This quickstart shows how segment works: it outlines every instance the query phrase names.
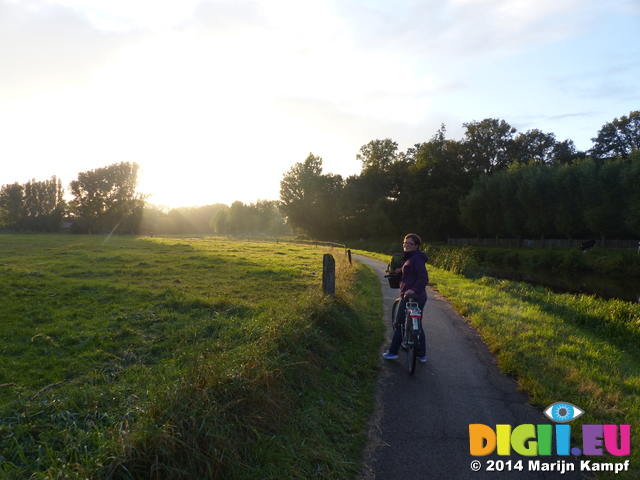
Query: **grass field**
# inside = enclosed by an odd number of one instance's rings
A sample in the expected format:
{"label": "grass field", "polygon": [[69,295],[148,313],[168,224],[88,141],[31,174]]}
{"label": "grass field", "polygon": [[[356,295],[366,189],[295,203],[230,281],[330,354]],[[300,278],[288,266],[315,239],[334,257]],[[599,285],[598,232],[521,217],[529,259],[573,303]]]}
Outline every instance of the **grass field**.
{"label": "grass field", "polygon": [[354,478],[364,440],[361,434],[372,404],[373,385],[382,333],[379,283],[371,271],[359,265],[349,266],[341,251],[333,252],[338,265],[336,299],[321,296],[322,249],[281,244],[250,243],[222,240],[49,235],[0,235],[0,311],[2,315],[0,363],[0,478],[181,478]]}

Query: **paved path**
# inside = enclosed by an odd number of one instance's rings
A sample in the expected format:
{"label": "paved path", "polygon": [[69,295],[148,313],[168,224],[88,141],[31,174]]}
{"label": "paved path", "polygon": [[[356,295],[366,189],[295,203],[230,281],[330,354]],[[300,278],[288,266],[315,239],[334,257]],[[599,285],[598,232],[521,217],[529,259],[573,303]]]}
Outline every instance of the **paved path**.
{"label": "paved path", "polygon": [[[370,430],[370,445],[365,455],[365,468],[359,480],[506,479],[512,478],[535,479],[566,479],[585,478],[580,475],[556,472],[528,472],[529,459],[557,464],[555,457],[523,457],[516,454],[505,456],[472,457],[469,453],[469,424],[479,423],[494,427],[498,424],[546,424],[551,423],[541,412],[528,404],[526,395],[518,391],[515,381],[501,374],[492,355],[477,334],[437,291],[428,287],[429,298],[425,307],[423,324],[427,343],[427,364],[418,363],[414,377],[408,375],[404,359],[389,361],[381,358],[382,369],[378,381],[377,406]],[[356,259],[372,267],[380,278],[384,298],[387,339],[380,353],[387,349],[391,337],[390,316],[391,306],[399,291],[390,289],[384,275],[385,263],[355,255]],[[516,461],[523,460],[524,471],[486,472],[488,460]],[[484,466],[480,472],[471,471],[470,465],[473,460],[480,460]],[[579,468],[579,462],[576,458],[563,459]]]}

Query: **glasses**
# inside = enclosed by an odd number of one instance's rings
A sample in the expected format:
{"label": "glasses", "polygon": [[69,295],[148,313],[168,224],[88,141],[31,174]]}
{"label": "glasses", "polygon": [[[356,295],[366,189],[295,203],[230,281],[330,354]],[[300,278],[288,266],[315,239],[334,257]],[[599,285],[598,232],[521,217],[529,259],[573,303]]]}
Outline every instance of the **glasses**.
{"label": "glasses", "polygon": [[403,242],[403,245],[407,245],[411,246],[415,245],[415,243],[409,242]]}

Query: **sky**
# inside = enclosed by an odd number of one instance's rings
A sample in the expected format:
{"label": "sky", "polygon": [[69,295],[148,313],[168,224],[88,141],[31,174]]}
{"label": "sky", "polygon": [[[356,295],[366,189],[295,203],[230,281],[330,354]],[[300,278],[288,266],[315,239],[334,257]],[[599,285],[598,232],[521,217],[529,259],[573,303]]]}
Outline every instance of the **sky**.
{"label": "sky", "polygon": [[392,138],[402,151],[430,139],[444,123],[448,139],[463,139],[465,123],[491,118],[503,119],[522,133],[535,128],[555,135],[558,141],[572,139],[579,150],[587,151],[603,125],[640,108],[640,0],[295,0],[0,0],[0,185],[48,179],[55,175],[66,186],[82,172],[125,161],[140,164],[139,191],[148,195],[150,203],[173,207],[279,199],[279,181],[296,164],[312,153],[323,159],[323,172],[347,176],[361,173],[361,163],[355,158],[362,146],[373,140]]}

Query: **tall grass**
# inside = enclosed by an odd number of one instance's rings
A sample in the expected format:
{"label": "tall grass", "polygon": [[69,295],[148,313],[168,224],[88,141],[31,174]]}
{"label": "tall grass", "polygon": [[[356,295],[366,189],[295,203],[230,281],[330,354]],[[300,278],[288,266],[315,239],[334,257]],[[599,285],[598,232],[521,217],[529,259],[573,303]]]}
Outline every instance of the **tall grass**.
{"label": "tall grass", "polygon": [[466,246],[455,248],[427,245],[424,250],[428,254],[430,259],[429,263],[435,267],[449,271],[456,274],[463,274],[472,277],[481,276],[483,269],[472,247]]}
{"label": "tall grass", "polygon": [[0,265],[0,308],[7,313],[3,331],[3,368],[0,392],[0,478],[216,479],[221,478],[353,478],[359,469],[359,456],[365,438],[360,434],[372,405],[378,346],[382,340],[379,284],[372,272],[358,265],[349,266],[341,252],[334,252],[338,269],[336,298],[322,297],[320,282],[323,249],[202,239],[153,239],[78,237],[50,236],[0,236],[0,251],[5,252]]}
{"label": "tall grass", "polygon": [[[468,246],[458,247],[434,246],[436,245],[426,244],[421,248],[429,257],[429,266],[431,266],[449,271],[456,274],[463,274],[472,277],[481,277],[484,271],[483,265],[478,259],[474,249]],[[394,248],[388,249],[378,244],[378,249],[369,251],[363,250],[353,250],[353,252],[362,255],[371,257],[389,264],[391,256],[394,252],[401,251],[401,249]]]}

